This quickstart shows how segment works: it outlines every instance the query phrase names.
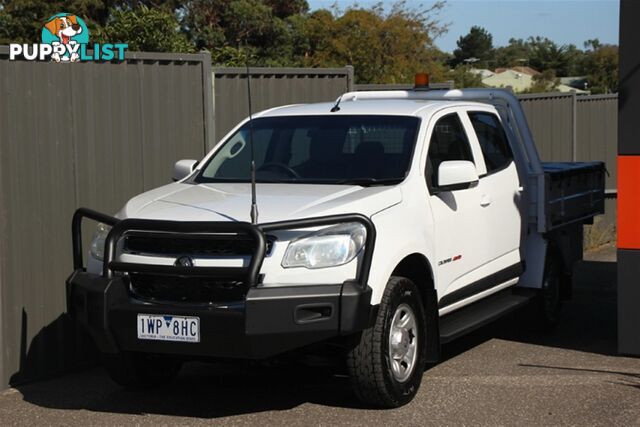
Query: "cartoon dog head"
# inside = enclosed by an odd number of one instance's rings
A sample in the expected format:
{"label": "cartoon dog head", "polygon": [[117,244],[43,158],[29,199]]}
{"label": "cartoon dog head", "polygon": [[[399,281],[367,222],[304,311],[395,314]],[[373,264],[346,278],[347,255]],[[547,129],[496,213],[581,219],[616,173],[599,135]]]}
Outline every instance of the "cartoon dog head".
{"label": "cartoon dog head", "polygon": [[57,36],[63,44],[68,44],[71,38],[72,37],[82,32],[82,27],[78,23],[76,15],[67,15],[53,18],[45,24],[45,28],[50,31],[53,35]]}

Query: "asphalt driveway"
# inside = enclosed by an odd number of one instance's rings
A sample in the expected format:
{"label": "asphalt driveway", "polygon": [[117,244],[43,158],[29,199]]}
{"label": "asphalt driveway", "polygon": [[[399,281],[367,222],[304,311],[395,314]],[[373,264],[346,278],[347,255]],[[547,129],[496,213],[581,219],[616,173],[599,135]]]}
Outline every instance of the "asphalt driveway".
{"label": "asphalt driveway", "polygon": [[381,411],[361,408],[350,392],[347,378],[329,375],[318,369],[224,365],[188,364],[176,383],[164,389],[144,392],[131,392],[120,389],[98,368],[47,381],[27,385],[0,393],[0,425],[7,425],[212,425],[331,425],[335,424],[376,425],[396,424],[401,425],[640,425],[640,359],[618,356],[616,352],[615,271],[615,251],[611,248],[593,254],[577,268],[575,298],[564,306],[561,325],[552,335],[527,332],[518,327],[517,314],[505,318],[445,347],[446,360],[425,372],[421,391],[412,403],[400,409]]}

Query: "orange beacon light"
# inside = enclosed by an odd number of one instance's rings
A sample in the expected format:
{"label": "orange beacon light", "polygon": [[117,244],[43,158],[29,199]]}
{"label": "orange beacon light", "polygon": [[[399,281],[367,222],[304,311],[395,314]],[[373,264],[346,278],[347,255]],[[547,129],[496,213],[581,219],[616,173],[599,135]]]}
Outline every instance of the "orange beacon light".
{"label": "orange beacon light", "polygon": [[429,84],[429,77],[427,73],[417,73],[416,75],[415,73],[415,78],[414,82],[415,88],[428,88]]}

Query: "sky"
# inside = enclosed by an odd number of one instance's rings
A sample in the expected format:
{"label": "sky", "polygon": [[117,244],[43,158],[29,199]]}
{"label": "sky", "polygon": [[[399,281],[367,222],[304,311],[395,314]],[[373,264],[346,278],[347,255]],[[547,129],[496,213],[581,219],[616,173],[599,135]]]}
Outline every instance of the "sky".
{"label": "sky", "polygon": [[[539,35],[550,39],[560,45],[573,44],[583,49],[583,42],[589,39],[598,38],[602,43],[618,44],[619,32],[619,0],[447,0],[447,4],[439,16],[440,21],[450,24],[448,33],[435,40],[437,45],[441,50],[452,52],[456,47],[456,43],[460,36],[467,34],[470,28],[475,25],[483,27],[492,34],[494,46],[505,46],[510,38],[524,38]],[[307,0],[311,10],[329,8],[336,2],[341,9],[355,4],[354,0]],[[407,0],[408,6],[432,5],[433,1],[426,1]],[[364,7],[378,3],[378,0],[359,0],[357,4]],[[392,5],[392,0],[382,0],[383,5]]]}

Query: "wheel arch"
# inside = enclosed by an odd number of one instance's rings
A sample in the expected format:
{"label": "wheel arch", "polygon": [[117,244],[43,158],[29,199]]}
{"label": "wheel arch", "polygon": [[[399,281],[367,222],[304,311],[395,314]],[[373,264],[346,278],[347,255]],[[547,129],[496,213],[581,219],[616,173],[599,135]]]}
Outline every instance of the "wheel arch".
{"label": "wheel arch", "polygon": [[427,362],[432,363],[436,363],[440,358],[439,323],[437,291],[436,290],[432,265],[425,255],[418,253],[413,253],[404,257],[397,265],[394,269],[391,275],[405,277],[411,280],[419,289],[425,311],[426,321]]}
{"label": "wheel arch", "polygon": [[392,273],[392,276],[400,276],[409,278],[416,284],[423,294],[423,300],[425,294],[422,292],[431,289],[435,289],[433,271],[431,264],[424,254],[418,253],[413,253],[406,256],[397,264]]}

